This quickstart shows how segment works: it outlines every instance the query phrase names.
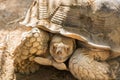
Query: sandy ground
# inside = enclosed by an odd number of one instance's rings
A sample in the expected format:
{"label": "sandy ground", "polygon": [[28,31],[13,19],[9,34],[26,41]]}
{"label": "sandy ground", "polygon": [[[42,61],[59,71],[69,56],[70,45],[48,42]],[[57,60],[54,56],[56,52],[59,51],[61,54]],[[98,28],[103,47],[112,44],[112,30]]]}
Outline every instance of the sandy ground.
{"label": "sandy ground", "polygon": [[24,75],[16,73],[18,74],[16,74],[17,78],[16,80],[78,80],[76,79],[71,75],[72,74],[66,71],[60,71],[52,67],[41,66],[39,71],[35,73],[28,75]]}

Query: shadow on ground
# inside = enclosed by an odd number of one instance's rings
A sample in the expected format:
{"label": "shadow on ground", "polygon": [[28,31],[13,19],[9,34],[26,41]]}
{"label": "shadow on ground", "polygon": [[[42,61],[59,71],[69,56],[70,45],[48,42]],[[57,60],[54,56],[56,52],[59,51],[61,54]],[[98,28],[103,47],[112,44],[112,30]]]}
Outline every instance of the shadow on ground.
{"label": "shadow on ground", "polygon": [[40,70],[37,72],[29,75],[25,75],[17,73],[16,72],[16,77],[17,79],[15,80],[78,80],[74,78],[70,72],[66,71],[60,71],[52,67],[40,66]]}

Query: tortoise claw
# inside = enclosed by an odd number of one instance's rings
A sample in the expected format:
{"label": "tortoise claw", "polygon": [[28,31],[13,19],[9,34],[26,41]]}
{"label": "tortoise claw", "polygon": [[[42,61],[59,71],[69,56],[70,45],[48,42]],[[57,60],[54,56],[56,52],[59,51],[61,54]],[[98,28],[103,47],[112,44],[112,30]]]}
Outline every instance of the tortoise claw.
{"label": "tortoise claw", "polygon": [[54,61],[52,65],[57,69],[60,70],[67,70],[68,72],[68,69],[66,65],[64,64],[66,63],[58,63]]}

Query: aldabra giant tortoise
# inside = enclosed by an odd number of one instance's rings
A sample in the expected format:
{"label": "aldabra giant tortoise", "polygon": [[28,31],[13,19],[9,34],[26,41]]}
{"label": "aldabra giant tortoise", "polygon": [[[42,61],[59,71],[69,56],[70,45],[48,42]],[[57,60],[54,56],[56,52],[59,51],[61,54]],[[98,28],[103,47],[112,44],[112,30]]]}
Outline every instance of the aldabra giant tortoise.
{"label": "aldabra giant tortoise", "polygon": [[[120,70],[119,67],[119,59],[114,59],[120,56],[120,35],[119,37],[120,31],[120,9],[120,1],[118,0],[110,0],[112,1],[106,0],[69,0],[65,1],[61,0],[56,0],[55,2],[57,3],[52,3],[49,1],[55,1],[53,0],[35,0],[29,9],[25,17],[24,21],[19,23],[27,26],[36,27],[34,33],[34,29],[29,31],[31,32],[26,35],[32,34],[31,35],[30,37],[25,36],[25,38],[23,42],[21,42],[22,46],[18,46],[21,47],[19,48],[26,51],[17,50],[15,51],[20,51],[15,53],[15,55],[19,55],[20,60],[17,57],[16,60],[17,62],[15,64],[19,71],[19,72],[23,72],[23,67],[31,67],[31,65],[38,65],[37,63],[45,65],[51,65],[61,70],[67,69],[77,78],[80,79],[92,79],[90,80],[97,79],[105,80],[112,79],[118,79]],[[50,42],[50,48],[46,48],[49,43],[48,33],[49,32],[53,35],[49,37],[53,36],[52,40]],[[68,58],[69,57],[70,58],[69,62],[68,66],[69,65],[68,69],[64,63]],[[78,40],[77,48],[74,53],[75,45],[75,38],[77,42]],[[25,69],[32,72],[36,71],[31,68],[30,68]],[[49,9],[49,6],[56,6],[51,9]],[[24,63],[18,63],[22,59]],[[27,54],[27,56],[23,56],[22,53]],[[28,65],[23,66],[22,64],[25,64],[28,63]],[[117,64],[117,67],[112,65]],[[31,61],[29,64],[27,61]],[[39,38],[40,41],[36,40]],[[48,6],[49,2],[51,4]],[[46,54],[46,53],[50,53],[51,54]],[[37,69],[36,67],[33,69]],[[21,51],[21,54],[17,54],[20,53]],[[32,45],[31,43],[32,40]]]}

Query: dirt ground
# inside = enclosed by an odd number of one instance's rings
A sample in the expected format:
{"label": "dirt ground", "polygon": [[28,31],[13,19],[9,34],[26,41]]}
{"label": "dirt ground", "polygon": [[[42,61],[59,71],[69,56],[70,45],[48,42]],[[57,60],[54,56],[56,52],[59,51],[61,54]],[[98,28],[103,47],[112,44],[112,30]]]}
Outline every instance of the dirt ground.
{"label": "dirt ground", "polygon": [[52,67],[41,66],[39,71],[35,73],[28,75],[17,74],[19,73],[16,74],[17,78],[16,76],[17,79],[15,80],[78,80],[76,79],[71,75],[72,74],[67,71],[60,71]]}

